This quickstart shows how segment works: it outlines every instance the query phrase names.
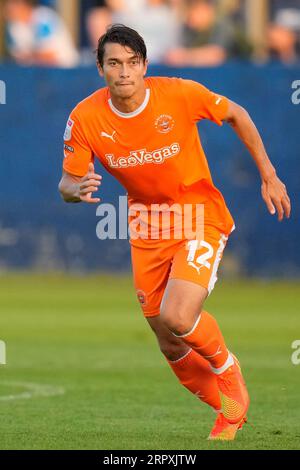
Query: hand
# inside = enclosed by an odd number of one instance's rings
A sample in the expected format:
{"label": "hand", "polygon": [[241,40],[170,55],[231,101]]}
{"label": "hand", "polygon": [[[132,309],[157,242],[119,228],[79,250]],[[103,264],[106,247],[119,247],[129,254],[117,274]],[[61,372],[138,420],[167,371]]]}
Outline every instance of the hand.
{"label": "hand", "polygon": [[275,215],[276,211],[278,215],[278,219],[281,223],[285,215],[286,218],[290,218],[291,209],[291,205],[289,197],[287,193],[286,187],[277,176],[275,173],[274,175],[267,179],[263,180],[261,189],[263,200],[264,200],[271,215]]}
{"label": "hand", "polygon": [[88,172],[81,180],[79,184],[79,197],[81,201],[88,203],[95,204],[100,202],[102,200],[99,198],[92,198],[92,194],[98,190],[101,184],[102,176],[95,173],[94,163],[90,163],[88,168]]}

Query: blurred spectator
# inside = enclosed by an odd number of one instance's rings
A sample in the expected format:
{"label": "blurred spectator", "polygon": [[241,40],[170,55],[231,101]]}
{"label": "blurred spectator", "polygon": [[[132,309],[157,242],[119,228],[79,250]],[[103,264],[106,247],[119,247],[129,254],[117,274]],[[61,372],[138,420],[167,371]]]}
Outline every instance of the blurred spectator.
{"label": "blurred spectator", "polygon": [[181,37],[181,24],[174,8],[171,7],[168,1],[164,0],[107,0],[107,9],[103,8],[97,8],[92,10],[87,17],[87,27],[92,46],[95,48],[98,40],[101,35],[105,33],[107,26],[112,23],[122,23],[137,30],[143,37],[146,43],[150,62],[155,63],[162,62],[165,56],[170,49],[179,45]]}
{"label": "blurred spectator", "polygon": [[280,60],[285,63],[293,63],[299,60],[300,26],[300,10],[291,8],[278,9],[273,21],[268,28],[268,44],[271,58],[275,58]]}
{"label": "blurred spectator", "polygon": [[61,19],[54,10],[44,6],[36,6],[35,0],[4,0],[4,18],[6,23],[7,41],[7,48],[10,55],[17,63],[25,65],[38,65],[62,67],[72,67],[77,65],[78,61],[78,55],[73,43],[70,35]]}
{"label": "blurred spectator", "polygon": [[275,16],[278,10],[284,9],[286,8],[291,9],[300,9],[300,0],[270,0],[270,10],[273,18]]}
{"label": "blurred spectator", "polygon": [[183,43],[183,47],[173,49],[166,57],[166,61],[171,65],[184,66],[192,65],[195,66],[214,66],[222,64],[225,60],[231,57],[250,57],[251,48],[239,23],[238,18],[233,16],[236,12],[232,11],[231,15],[218,16],[216,3],[211,0],[187,0],[185,3],[186,7],[184,27]]}
{"label": "blurred spectator", "polygon": [[116,19],[119,15],[127,15],[134,14],[138,6],[140,1],[144,4],[144,0],[105,0],[104,2],[96,2],[95,6],[89,10],[86,16],[86,25],[89,39],[93,49],[97,48],[99,39],[106,31],[108,26],[116,22],[121,22]]}
{"label": "blurred spectator", "polygon": [[112,14],[110,10],[106,7],[95,7],[90,10],[87,14],[86,19],[86,26],[89,40],[93,50],[97,49],[98,42],[100,37],[106,32],[108,25],[112,23]]}

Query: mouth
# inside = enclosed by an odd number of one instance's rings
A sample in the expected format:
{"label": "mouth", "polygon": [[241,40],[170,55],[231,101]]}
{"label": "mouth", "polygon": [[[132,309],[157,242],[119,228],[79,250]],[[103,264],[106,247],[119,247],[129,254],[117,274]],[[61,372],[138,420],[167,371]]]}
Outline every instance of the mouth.
{"label": "mouth", "polygon": [[117,86],[129,86],[133,85],[133,83],[117,83]]}

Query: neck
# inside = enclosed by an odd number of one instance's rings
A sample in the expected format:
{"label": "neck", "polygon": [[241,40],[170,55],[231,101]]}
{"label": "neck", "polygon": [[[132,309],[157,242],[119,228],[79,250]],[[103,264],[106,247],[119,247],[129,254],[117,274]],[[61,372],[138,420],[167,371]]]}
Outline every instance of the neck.
{"label": "neck", "polygon": [[144,83],[143,87],[132,96],[128,98],[118,97],[120,96],[111,95],[111,100],[114,106],[121,112],[125,113],[129,113],[133,112],[140,107],[143,103],[145,99],[146,95],[146,87]]}

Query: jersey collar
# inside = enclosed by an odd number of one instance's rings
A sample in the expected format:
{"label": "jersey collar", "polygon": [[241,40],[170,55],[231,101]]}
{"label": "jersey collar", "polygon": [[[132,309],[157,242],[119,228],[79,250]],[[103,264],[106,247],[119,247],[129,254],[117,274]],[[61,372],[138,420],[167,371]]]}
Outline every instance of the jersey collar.
{"label": "jersey collar", "polygon": [[108,101],[110,107],[113,112],[119,116],[123,118],[127,119],[135,117],[144,111],[148,104],[150,99],[150,90],[148,87],[146,90],[146,95],[144,101],[135,111],[128,113],[124,113],[118,110],[113,104],[111,98]]}

